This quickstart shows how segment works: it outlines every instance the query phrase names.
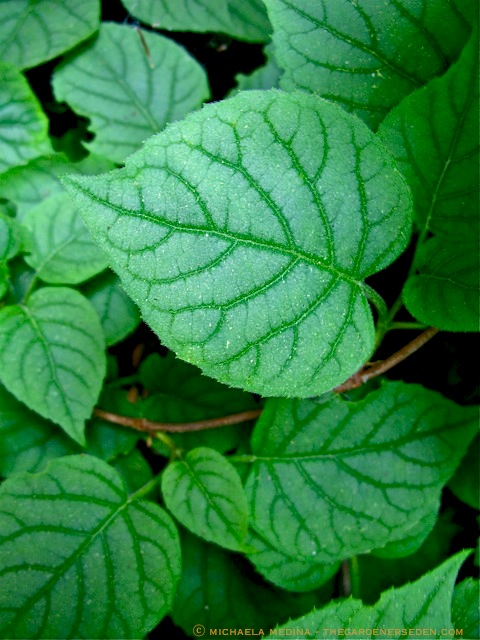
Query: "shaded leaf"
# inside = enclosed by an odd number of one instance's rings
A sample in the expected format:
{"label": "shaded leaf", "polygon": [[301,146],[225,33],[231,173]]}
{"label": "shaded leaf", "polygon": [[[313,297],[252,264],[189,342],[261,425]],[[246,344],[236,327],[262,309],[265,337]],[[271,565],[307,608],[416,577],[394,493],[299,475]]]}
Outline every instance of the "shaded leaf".
{"label": "shaded leaf", "polygon": [[467,578],[458,584],[455,588],[453,593],[452,608],[452,620],[454,628],[463,629],[463,637],[468,638],[480,638],[480,622],[479,601],[480,585],[479,581],[471,578]]}
{"label": "shaded leaf", "polygon": [[268,401],[254,431],[252,442],[254,461],[245,486],[250,509],[250,526],[261,534],[271,546],[286,554],[329,563],[386,546],[390,556],[412,553],[412,539],[419,546],[433,526],[442,487],[453,473],[475,432],[478,411],[473,407],[460,407],[436,393],[419,386],[396,382],[386,383],[359,402],[348,402],[337,396],[323,402],[272,399]]}
{"label": "shaded leaf", "polygon": [[271,28],[262,0],[212,0],[177,0],[173,3],[166,0],[121,0],[129,12],[143,22],[157,28],[176,31],[211,32],[223,32],[241,40],[260,42],[268,40]]}
{"label": "shaded leaf", "polygon": [[312,95],[271,91],[248,91],[221,103],[209,105],[149,140],[141,151],[128,159],[126,169],[91,180],[73,176],[64,180],[96,240],[107,253],[128,294],[139,304],[143,317],[168,348],[222,382],[264,395],[309,396],[319,394],[341,383],[364,363],[373,350],[374,326],[362,279],[390,264],[405,249],[410,233],[410,196],[406,187],[385,149],[362,123],[341,109]]}
{"label": "shaded leaf", "polygon": [[478,434],[471,443],[467,452],[456,472],[449,484],[449,488],[455,495],[459,499],[474,509],[480,510],[480,490],[478,480],[478,473],[480,466],[480,437]]}
{"label": "shaded leaf", "polygon": [[96,458],[88,456],[72,456],[51,462],[46,471],[38,475],[20,474],[6,481],[0,488],[0,501],[2,538],[0,542],[0,634],[10,638],[58,638],[67,636],[81,638],[138,638],[151,630],[171,607],[175,586],[180,574],[180,549],[176,529],[167,514],[155,504],[140,499],[142,491],[128,497],[122,480],[110,466]]}
{"label": "shaded leaf", "polygon": [[80,215],[67,194],[61,193],[49,198],[30,210],[22,223],[31,231],[31,250],[29,255],[25,257],[27,263],[35,269],[37,277],[45,282],[55,284],[78,284],[88,279],[107,268],[107,261],[105,256],[93,241]]}
{"label": "shaded leaf", "polygon": [[122,287],[119,278],[109,270],[85,285],[83,292],[98,314],[105,336],[107,347],[120,342],[137,328],[141,320],[138,308],[127,295]]}
{"label": "shaded leaf", "polygon": [[51,151],[48,135],[48,121],[37,98],[32,91],[26,79],[14,66],[0,61],[0,174],[13,167],[27,163],[28,161]]}
{"label": "shaded leaf", "polygon": [[[148,463],[142,455],[137,449],[133,449],[126,455],[122,455],[115,459],[113,466],[118,473],[122,476],[125,482],[128,494],[130,494],[141,489],[145,485],[153,479],[153,473]],[[149,499],[156,499],[151,493],[144,496]],[[155,486],[153,492],[158,492]]]}
{"label": "shaded leaf", "polygon": [[8,306],[0,309],[0,379],[7,389],[33,410],[59,424],[75,440],[81,444],[85,443],[84,422],[90,415],[99,393],[105,372],[105,348],[101,327],[97,316],[92,307],[81,294],[71,289],[60,288],[43,288],[33,293],[25,304]]}
{"label": "shaded leaf", "polygon": [[0,213],[0,262],[7,261],[14,257],[20,250],[22,246],[23,240],[22,230],[19,224],[12,218]]}
{"label": "shaded leaf", "polygon": [[229,96],[232,96],[242,90],[266,90],[274,88],[279,88],[280,77],[282,72],[275,59],[272,45],[270,43],[264,50],[267,60],[265,64],[256,69],[248,75],[240,73],[235,76],[237,87],[230,92]]}
{"label": "shaded leaf", "polygon": [[273,38],[278,62],[285,71],[280,85],[287,90],[302,89],[335,101],[359,116],[375,129],[391,108],[405,96],[432,78],[445,72],[449,64],[457,58],[468,36],[476,11],[476,3],[469,0],[396,0],[390,3],[383,0],[320,0],[308,3],[303,0],[265,0],[274,31]]}
{"label": "shaded leaf", "polygon": [[193,110],[197,109],[209,96],[206,74],[198,63],[182,48],[173,41],[156,34],[112,23],[103,23],[98,38],[81,52],[62,63],[54,73],[53,86],[57,100],[67,102],[76,112],[89,118],[91,122],[91,130],[95,135],[94,141],[85,144],[91,151],[121,164],[128,155],[137,150],[145,139],[164,128],[167,123],[180,119]]}
{"label": "shaded leaf", "polygon": [[170,463],[162,475],[162,491],[166,505],[173,515],[190,531],[210,542],[235,551],[241,551],[245,549],[244,543],[247,531],[247,504],[240,478],[234,467],[220,454],[212,449],[198,448],[188,452],[183,460]]}

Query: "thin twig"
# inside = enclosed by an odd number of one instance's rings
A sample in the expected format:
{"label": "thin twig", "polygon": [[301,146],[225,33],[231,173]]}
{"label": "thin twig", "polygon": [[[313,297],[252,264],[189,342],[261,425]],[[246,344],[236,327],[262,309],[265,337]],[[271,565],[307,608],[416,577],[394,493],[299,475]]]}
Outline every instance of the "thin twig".
{"label": "thin twig", "polygon": [[369,380],[382,374],[389,370],[414,353],[440,331],[433,327],[427,329],[406,345],[386,359],[377,363],[363,367],[342,384],[332,390],[336,393],[340,393],[360,387]]}
{"label": "thin twig", "polygon": [[152,433],[159,431],[170,432],[192,432],[201,430],[210,429],[237,424],[258,418],[262,411],[261,409],[252,410],[217,418],[201,420],[193,422],[183,423],[166,423],[150,421],[144,418],[136,418],[115,414],[98,408],[94,408],[94,415],[107,421],[141,431]]}

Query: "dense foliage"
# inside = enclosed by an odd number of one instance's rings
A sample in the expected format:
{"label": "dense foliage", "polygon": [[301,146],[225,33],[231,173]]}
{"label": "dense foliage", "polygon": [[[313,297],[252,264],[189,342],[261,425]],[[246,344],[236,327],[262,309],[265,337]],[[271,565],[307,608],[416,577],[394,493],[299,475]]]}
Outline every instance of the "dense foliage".
{"label": "dense foliage", "polygon": [[6,638],[134,638],[250,635],[279,637],[412,636],[478,638],[478,382],[470,366],[479,328],[478,92],[478,0],[121,0],[6,0],[0,4],[0,558],[0,636]]}

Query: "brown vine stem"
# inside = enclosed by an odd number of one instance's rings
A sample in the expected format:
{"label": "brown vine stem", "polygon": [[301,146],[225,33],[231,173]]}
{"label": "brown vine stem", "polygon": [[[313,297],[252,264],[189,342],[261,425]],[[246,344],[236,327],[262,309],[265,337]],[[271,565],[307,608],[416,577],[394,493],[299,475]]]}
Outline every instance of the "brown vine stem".
{"label": "brown vine stem", "polygon": [[367,365],[354,374],[342,384],[332,390],[336,393],[342,393],[359,387],[371,379],[378,376],[392,368],[411,355],[429,341],[439,330],[433,327],[429,327],[413,340],[386,359],[372,365]]}
{"label": "brown vine stem", "polygon": [[202,420],[186,423],[168,423],[156,422],[141,418],[135,418],[116,414],[103,410],[99,408],[95,408],[93,414],[98,417],[110,422],[145,432],[154,433],[158,431],[169,432],[190,432],[222,427],[237,424],[255,419],[260,416],[262,409],[252,410],[217,418]]}

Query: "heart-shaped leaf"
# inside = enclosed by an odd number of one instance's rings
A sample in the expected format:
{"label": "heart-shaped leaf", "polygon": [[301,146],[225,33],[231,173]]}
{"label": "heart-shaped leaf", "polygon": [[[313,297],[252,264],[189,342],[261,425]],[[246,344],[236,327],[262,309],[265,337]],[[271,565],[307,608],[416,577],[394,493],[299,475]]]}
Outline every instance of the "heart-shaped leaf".
{"label": "heart-shaped leaf", "polygon": [[127,159],[126,168],[88,181],[74,175],[65,180],[93,235],[107,253],[126,290],[140,307],[144,318],[169,348],[222,382],[266,395],[307,396],[319,394],[342,382],[365,362],[373,350],[374,328],[363,279],[390,264],[403,251],[409,239],[411,208],[409,191],[386,150],[364,124],[345,111],[312,95],[274,91],[248,91],[224,102],[208,106],[149,140],[141,151]]}
{"label": "heart-shaped leaf", "polygon": [[80,444],[85,445],[84,422],[90,415],[99,394],[106,367],[104,337],[98,317],[88,301],[79,293],[71,289],[59,287],[55,288],[43,288],[32,294],[25,304],[6,306],[0,310],[0,379],[10,392],[35,411],[61,425],[64,430]]}
{"label": "heart-shaped leaf", "polygon": [[180,575],[180,548],[177,531],[169,516],[158,505],[139,499],[147,492],[148,486],[128,497],[123,481],[116,471],[99,459],[83,455],[54,460],[42,474],[19,474],[6,481],[0,489],[0,526],[2,533],[0,541],[0,634],[5,638],[141,638],[152,629],[171,607],[176,584]]}

